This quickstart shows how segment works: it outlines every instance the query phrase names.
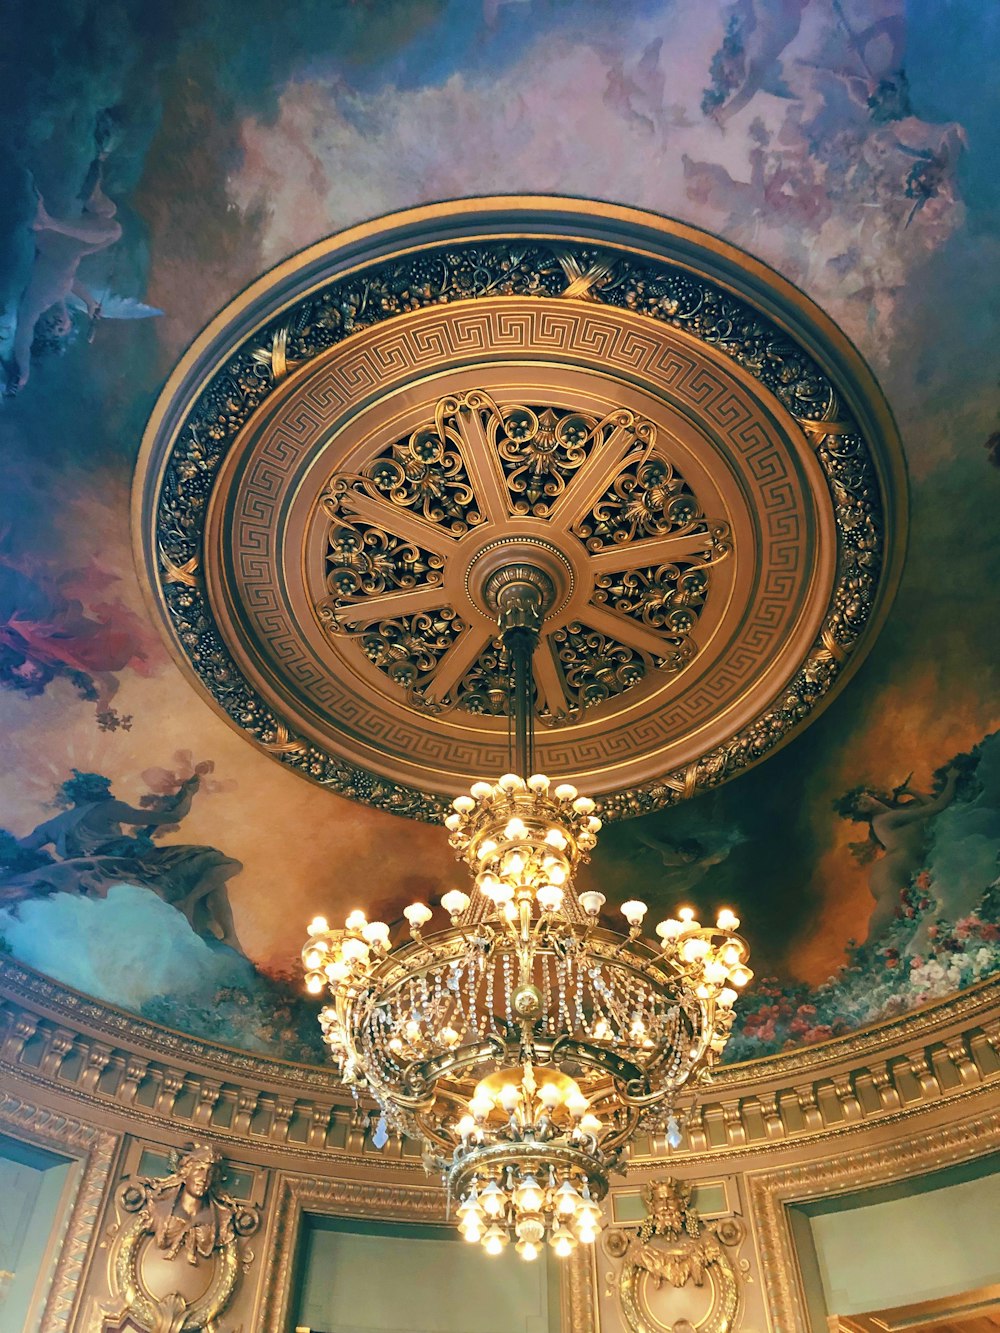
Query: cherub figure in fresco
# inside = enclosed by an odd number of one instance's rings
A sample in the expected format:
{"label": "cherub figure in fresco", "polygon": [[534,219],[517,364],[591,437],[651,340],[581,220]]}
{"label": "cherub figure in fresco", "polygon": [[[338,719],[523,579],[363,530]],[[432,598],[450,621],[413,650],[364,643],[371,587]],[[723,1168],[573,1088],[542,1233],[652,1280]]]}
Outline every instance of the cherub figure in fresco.
{"label": "cherub figure in fresco", "polygon": [[900,904],[900,895],[910,884],[915,874],[922,868],[927,834],[927,822],[951,804],[962,771],[953,764],[945,771],[942,788],[934,794],[921,793],[910,787],[908,779],[888,795],[863,787],[855,788],[835,803],[835,809],[844,817],[869,824],[869,840],[851,847],[864,861],[873,860],[869,877],[869,888],[875,903],[869,922],[868,940],[878,939],[890,924]]}
{"label": "cherub figure in fresco", "polygon": [[[103,897],[114,884],[131,883],[146,886],[183,914],[197,933],[210,936],[242,954],[228,897],[227,882],[242,870],[242,863],[211,847],[198,845],[155,845],[154,836],[173,827],[189,812],[194,795],[215,765],[205,761],[170,795],[147,795],[138,808],[113,797],[107,776],[75,770],[57,791],[57,802],[66,808],[8,847],[8,873],[0,876],[0,901],[11,903],[53,892],[74,892]],[[27,867],[24,860],[34,854],[34,863]]]}
{"label": "cherub figure in fresco", "polygon": [[7,393],[17,393],[28,382],[32,354],[64,348],[74,332],[72,309],[85,311],[92,329],[100,317],[140,318],[162,314],[159,310],[131,300],[108,295],[98,300],[80,280],[77,273],[83,259],[111,248],[122,236],[122,227],[116,217],[117,207],[103,191],[103,167],[115,137],[115,125],[110,113],[103,113],[95,133],[97,153],[88,171],[79,197],[83,206],[78,217],[52,217],[39,194],[34,219],[35,255],[31,274],[18,305],[12,353],[13,367],[8,379]]}
{"label": "cherub figure in fresco", "polygon": [[798,36],[804,11],[810,0],[739,0],[729,8],[725,36],[722,45],[713,58],[710,69],[711,87],[704,92],[702,110],[722,127],[761,91],[785,98],[791,96],[783,75],[781,60],[786,49]]}
{"label": "cherub figure in fresco", "polygon": [[728,857],[733,844],[729,841],[720,843],[714,847],[708,847],[695,838],[673,841],[657,838],[636,823],[632,830],[637,840],[644,846],[657,853],[666,873],[657,877],[658,887],[667,895],[683,895],[690,891],[711,867],[721,863]]}

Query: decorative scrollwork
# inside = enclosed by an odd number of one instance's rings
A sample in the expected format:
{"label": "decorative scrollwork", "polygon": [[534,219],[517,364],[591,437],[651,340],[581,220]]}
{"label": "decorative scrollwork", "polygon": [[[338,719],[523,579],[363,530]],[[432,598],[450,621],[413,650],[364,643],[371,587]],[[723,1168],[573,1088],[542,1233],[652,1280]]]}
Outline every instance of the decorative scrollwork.
{"label": "decorative scrollwork", "polygon": [[492,641],[460,683],[456,692],[456,704],[476,716],[505,716],[508,712],[512,667],[509,655],[498,637]]}
{"label": "decorative scrollwork", "polygon": [[568,481],[587,459],[600,435],[597,419],[582,413],[556,410],[550,407],[540,408],[514,406],[506,409],[498,422],[494,423],[496,449],[504,469],[513,513],[543,517],[550,512],[554,499],[564,491]]}
{"label": "decorative scrollwork", "polygon": [[662,454],[644,452],[615,479],[587,516],[574,525],[573,530],[592,551],[642,538],[684,534],[708,529],[700,503],[690,487]]}
{"label": "decorative scrollwork", "polygon": [[326,583],[331,595],[331,604],[336,610],[365,597],[424,586],[440,586],[444,561],[440,556],[372,525],[335,519],[329,528]]}
{"label": "decorative scrollwork", "polygon": [[678,646],[694,629],[709,592],[711,579],[710,567],[726,557],[731,549],[726,525],[716,525],[711,531],[712,551],[705,557],[599,575],[595,579],[594,601],[664,633],[666,642]]}
{"label": "decorative scrollwork", "polygon": [[[570,706],[585,709],[597,705],[638,685],[651,669],[658,669],[667,665],[668,657],[654,657],[619,642],[578,622],[574,622],[555,631],[552,638]],[[683,648],[677,647],[670,656],[681,653]]]}
{"label": "decorative scrollwork", "polygon": [[366,627],[359,635],[361,647],[368,659],[395,683],[409,693],[415,692],[414,700],[420,702],[420,693],[431,679],[436,666],[466,627],[464,623],[450,607],[444,607],[437,611],[381,620]]}
{"label": "decorative scrollwork", "polygon": [[350,509],[350,492],[360,490],[400,508],[414,510],[427,521],[460,536],[482,521],[462,454],[460,436],[440,412],[434,426],[421,427],[390,446],[364,466],[359,477],[337,477],[331,485],[327,508],[332,517]]}

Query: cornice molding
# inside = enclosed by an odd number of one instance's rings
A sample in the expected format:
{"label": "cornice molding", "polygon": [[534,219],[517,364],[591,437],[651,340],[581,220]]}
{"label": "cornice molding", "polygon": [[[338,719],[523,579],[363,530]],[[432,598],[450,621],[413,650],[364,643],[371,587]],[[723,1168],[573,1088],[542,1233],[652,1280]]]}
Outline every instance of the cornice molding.
{"label": "cornice molding", "polygon": [[[398,1144],[381,1153],[370,1145],[368,1107],[356,1105],[330,1071],[265,1059],[176,1034],[66,989],[6,959],[0,965],[0,1064],[38,1092],[73,1099],[97,1123],[113,1122],[137,1133],[169,1138],[208,1132],[227,1145],[253,1145],[272,1161],[335,1160],[340,1166],[397,1179],[420,1169],[416,1158],[403,1156]],[[773,1156],[809,1145],[827,1144],[878,1127],[890,1136],[915,1117],[952,1108],[960,1115],[980,1091],[1000,1083],[1000,978],[865,1033],[723,1070],[698,1096],[681,1148],[672,1152],[655,1136],[631,1160],[636,1170],[651,1162]]]}

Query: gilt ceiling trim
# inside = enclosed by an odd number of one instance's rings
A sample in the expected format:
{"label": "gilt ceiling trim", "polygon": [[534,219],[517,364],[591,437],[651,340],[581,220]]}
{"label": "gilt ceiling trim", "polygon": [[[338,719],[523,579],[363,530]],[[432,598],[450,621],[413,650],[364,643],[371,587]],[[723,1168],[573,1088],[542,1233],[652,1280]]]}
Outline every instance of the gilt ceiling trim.
{"label": "gilt ceiling trim", "polygon": [[285,262],[242,294],[197,339],[168,382],[146,430],[134,487],[134,537],[148,597],[178,663],[229,722],[286,766],[357,801],[432,820],[470,778],[506,768],[505,665],[491,629],[490,576],[515,557],[543,570],[557,591],[536,659],[539,764],[593,792],[607,818],[642,814],[729,779],[785,742],[840,690],[874,640],[898,581],[905,543],[906,483],[898,435],[877,384],[847,339],[801,292],[751,257],[691,227],[634,210],[556,198],[511,196],[410,209],[336,236]]}

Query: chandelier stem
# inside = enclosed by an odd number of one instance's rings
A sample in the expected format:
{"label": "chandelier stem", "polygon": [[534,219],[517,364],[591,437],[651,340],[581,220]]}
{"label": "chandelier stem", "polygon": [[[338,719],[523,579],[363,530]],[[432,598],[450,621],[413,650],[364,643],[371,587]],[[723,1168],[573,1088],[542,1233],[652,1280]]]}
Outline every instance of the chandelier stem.
{"label": "chandelier stem", "polygon": [[505,631],[504,641],[512,660],[512,697],[514,728],[514,771],[527,780],[533,770],[534,729],[533,725],[534,701],[534,686],[532,664],[533,653],[538,640],[538,632],[525,627],[519,627]]}

